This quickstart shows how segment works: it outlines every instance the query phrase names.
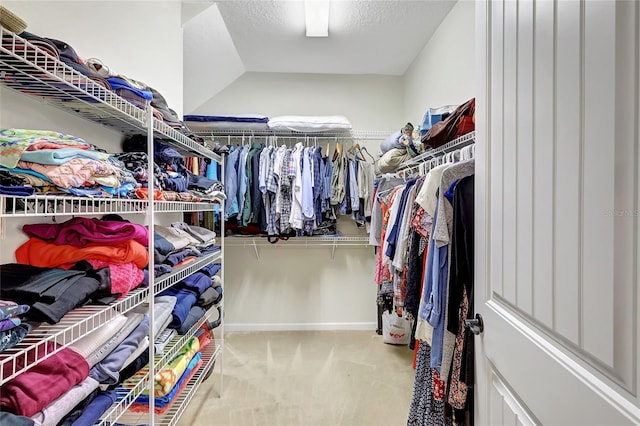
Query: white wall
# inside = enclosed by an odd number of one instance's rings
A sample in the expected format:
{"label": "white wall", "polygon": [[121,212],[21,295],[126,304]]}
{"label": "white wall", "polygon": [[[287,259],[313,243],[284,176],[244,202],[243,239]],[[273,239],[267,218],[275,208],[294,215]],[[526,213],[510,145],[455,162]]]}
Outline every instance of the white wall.
{"label": "white wall", "polygon": [[414,125],[421,124],[423,116],[427,108],[461,104],[475,96],[475,84],[476,80],[475,63],[475,3],[471,0],[459,0],[446,17],[422,51],[416,58],[404,76],[404,113]]}
{"label": "white wall", "polygon": [[[225,256],[225,298],[226,324],[232,329],[363,329],[376,330],[376,286],[374,282],[375,260],[372,247],[338,247],[332,260],[330,247],[260,247],[260,260],[256,259],[253,248],[228,247]],[[246,73],[192,113],[206,115],[252,113],[273,117],[279,115],[345,115],[356,130],[398,130],[406,121],[403,113],[403,86],[401,77],[278,73]],[[379,140],[365,143],[372,154],[378,152]],[[341,222],[347,228],[354,223],[345,217]]]}
{"label": "white wall", "polygon": [[181,10],[180,2],[170,1],[9,1],[2,0],[2,4],[22,18],[28,23],[27,31],[41,36],[62,40],[72,46],[79,56],[85,59],[93,57],[98,58],[110,68],[131,78],[144,82],[162,93],[171,108],[181,115],[183,106],[183,90],[182,86],[183,74]]}
{"label": "white wall", "polygon": [[194,114],[230,114],[249,113],[262,114],[271,117],[282,115],[345,115],[356,130],[393,130],[401,128],[406,121],[403,115],[403,81],[401,77],[390,76],[356,75],[297,74],[291,73],[258,73],[250,72],[243,75],[222,91],[192,112]]}
{"label": "white wall", "polygon": [[252,247],[226,247],[225,262],[225,321],[227,329],[236,330],[344,329],[357,329],[376,330],[376,285],[373,280],[375,270],[373,249],[369,247],[336,247],[334,259],[331,247],[314,247],[286,246],[286,242],[280,242],[273,246],[260,246],[258,260]]}

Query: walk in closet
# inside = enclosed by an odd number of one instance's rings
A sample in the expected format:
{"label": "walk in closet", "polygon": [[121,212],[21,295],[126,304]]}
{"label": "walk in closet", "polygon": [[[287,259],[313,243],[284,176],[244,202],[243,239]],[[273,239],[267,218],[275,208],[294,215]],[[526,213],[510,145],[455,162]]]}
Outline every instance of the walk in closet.
{"label": "walk in closet", "polygon": [[[144,240],[149,285],[136,284],[120,297],[99,306],[94,299],[66,313],[57,323],[35,326],[19,344],[0,353],[0,393],[72,350],[86,353],[87,336],[138,330],[142,344],[125,360],[127,381],[118,384],[102,383],[90,404],[101,404],[97,425],[317,425],[404,424],[411,407],[415,370],[411,362],[414,352],[407,344],[389,345],[383,341],[381,319],[383,294],[376,280],[376,246],[371,243],[373,195],[384,174],[376,170],[383,142],[412,122],[418,132],[426,108],[461,103],[473,97],[473,2],[330,2],[334,14],[345,12],[351,27],[342,36],[338,26],[331,27],[329,38],[306,38],[299,22],[280,22],[294,15],[304,18],[303,1],[203,1],[63,2],[50,3],[10,1],[5,5],[30,24],[26,31],[64,41],[78,51],[78,64],[37,38],[25,39],[4,28],[0,51],[1,129],[44,129],[76,137],[110,153],[119,153],[126,144],[142,147],[143,156],[124,157],[149,184],[137,197],[97,198],[96,187],[73,188],[68,195],[18,194],[0,195],[0,259],[3,265],[19,263],[32,228],[61,228],[74,221],[118,221],[146,233]],[[102,359],[85,372],[68,373],[75,383],[34,412],[14,410],[43,424],[66,424],[54,403],[62,399],[72,413],[97,411],[70,400],[92,392],[91,372],[105,367]],[[291,183],[311,179],[314,194],[302,221],[290,223],[277,201],[283,185],[267,180],[287,162],[292,177],[297,163],[307,174],[289,178]],[[473,142],[473,134],[403,163],[396,177],[404,184],[415,175],[424,175],[445,154]],[[149,83],[169,101],[170,113],[143,96],[145,88],[123,89],[113,77],[85,76],[75,68],[79,65]],[[194,234],[215,231],[215,240],[189,244],[181,252],[157,253],[173,233],[191,228]],[[165,328],[167,299],[188,293],[194,305],[169,316],[182,318],[188,326]],[[196,187],[182,193],[183,171],[219,182],[210,198]],[[287,122],[289,117],[342,117],[344,127],[298,127]],[[245,155],[252,159],[251,203],[240,190],[240,180],[249,177]],[[207,120],[230,116],[255,127],[226,122],[207,127]],[[202,306],[204,283],[215,290],[215,301]],[[148,368],[139,350],[148,340]],[[458,44],[457,55],[450,55],[449,43]],[[441,58],[441,69],[433,69],[433,57]],[[398,285],[397,299],[409,297]],[[341,180],[336,195],[333,177]],[[194,322],[194,311],[206,312]],[[337,165],[343,175],[330,173]]]}
{"label": "walk in closet", "polygon": [[[8,295],[13,285],[9,272],[16,268],[18,277],[26,266],[14,264],[13,252],[20,263],[53,268],[37,270],[36,278],[50,271],[75,274],[57,267],[82,259],[94,259],[85,249],[98,250],[97,229],[104,229],[101,239],[104,250],[130,243],[122,259],[116,257],[121,252],[105,251],[95,269],[110,274],[111,296],[99,301],[88,293],[66,300],[66,307],[57,306],[61,293],[47,301],[46,292],[35,298],[12,298],[22,308],[31,305],[33,316],[27,312],[28,330],[0,354],[0,381],[3,410],[25,417],[3,418],[2,424],[12,424],[30,416],[39,424],[110,424],[125,422],[174,425],[202,383],[210,375],[223,347],[223,329],[222,318],[224,224],[210,227],[215,209],[224,209],[224,193],[218,189],[199,199],[185,189],[172,202],[153,177],[148,179],[143,195],[131,197],[85,195],[80,188],[70,194],[22,193],[9,182],[3,182],[0,198],[0,220],[2,224],[3,296]],[[0,26],[3,41],[0,50],[0,70],[2,87],[19,93],[13,102],[41,102],[43,114],[60,110],[117,131],[109,151],[117,150],[119,139],[139,135],[145,149],[140,153],[140,175],[158,177],[154,160],[161,154],[170,155],[182,167],[185,157],[194,157],[209,167],[225,168],[221,157],[204,144],[155,116],[149,103],[140,108],[69,66],[40,43],[33,43]],[[9,128],[2,135],[15,138],[15,148],[5,144],[2,155],[5,161],[11,155],[24,158],[25,146],[44,139],[36,130],[30,139]],[[198,317],[189,319],[197,302],[216,281],[218,299],[198,308]],[[60,232],[55,239],[57,246],[32,237],[27,247],[23,231],[53,241],[41,232]],[[95,370],[110,371],[108,380],[93,379]],[[117,367],[105,365],[118,350]],[[87,340],[95,337],[92,349],[101,353],[86,351]],[[116,280],[130,284],[116,292]],[[9,179],[11,169],[3,166],[3,179]],[[87,366],[87,362],[74,359],[81,355],[93,360]],[[135,263],[131,270],[119,269],[119,265],[132,265],[129,259]],[[63,136],[66,130],[62,124],[54,131]],[[119,236],[124,228],[132,232],[131,237]],[[80,234],[90,243],[75,243]],[[174,236],[189,240],[179,246]],[[160,240],[170,243],[170,249],[160,247]],[[141,276],[132,283],[128,281],[131,274]],[[118,380],[128,368],[128,380]],[[178,314],[175,307],[183,301],[182,311]],[[137,251],[135,259],[129,255],[134,246]],[[144,352],[152,362],[141,361]],[[76,258],[69,253],[79,246]],[[181,293],[189,294],[189,300],[181,299]],[[35,252],[33,244],[45,245]],[[75,420],[64,418],[75,413]]]}

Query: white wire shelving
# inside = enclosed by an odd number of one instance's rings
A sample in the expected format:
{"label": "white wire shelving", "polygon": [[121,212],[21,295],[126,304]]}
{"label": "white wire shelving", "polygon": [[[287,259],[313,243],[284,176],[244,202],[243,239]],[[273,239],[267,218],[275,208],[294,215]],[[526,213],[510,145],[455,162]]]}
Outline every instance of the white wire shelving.
{"label": "white wire shelving", "polygon": [[362,141],[372,141],[383,140],[394,132],[392,131],[374,131],[350,130],[335,132],[303,132],[275,130],[238,130],[231,129],[227,130],[223,129],[209,130],[205,130],[193,127],[192,132],[196,135],[211,139],[217,139],[224,144],[225,139],[236,141],[243,138],[247,141],[253,137],[268,137],[272,136],[284,140],[290,139],[316,141],[320,142],[333,141],[337,140],[342,141],[346,140],[355,142]]}
{"label": "white wire shelving", "polygon": [[216,360],[222,351],[224,346],[224,342],[216,342],[211,343],[201,351],[203,364],[189,381],[181,393],[167,411],[156,419],[155,424],[165,426],[173,426],[177,424],[181,416],[186,410],[198,389],[207,377],[214,366]]}
{"label": "white wire shelving", "polygon": [[[164,122],[153,117],[149,102],[141,109],[109,90],[99,79],[88,78],[37,46],[0,26],[2,41],[0,47],[0,85],[16,91],[72,114],[120,131],[125,135],[146,134],[149,142],[155,137],[170,145],[183,155],[209,158],[223,164],[223,157]],[[124,298],[108,306],[85,306],[69,312],[57,325],[39,325],[18,344],[0,354],[0,385],[24,371],[43,361],[88,333],[105,324],[116,316],[146,303],[153,307],[153,296],[195,272],[206,264],[222,258],[222,251],[198,259],[193,263],[159,278],[148,288],[135,289]],[[135,213],[148,215],[149,227],[153,228],[155,213],[188,211],[195,212],[212,210],[215,203],[224,206],[224,200],[220,199],[202,202],[160,201],[35,195],[27,197],[0,196],[0,218]],[[222,339],[205,348],[204,353],[209,366],[221,351]],[[181,397],[170,409],[182,413],[190,398]],[[133,392],[138,394],[151,385],[148,380],[140,383]],[[201,367],[195,378],[202,379],[206,374]],[[153,159],[153,143],[149,143],[148,155]],[[150,374],[154,374],[157,365],[150,363]],[[190,380],[188,390],[194,391],[194,381]],[[147,414],[141,422],[146,423],[149,418]],[[154,265],[151,257],[149,269]],[[154,174],[150,163],[149,173]],[[149,352],[154,356],[153,346]],[[116,417],[123,412],[115,412]],[[150,320],[154,318],[151,311]]]}
{"label": "white wire shelving", "polygon": [[291,237],[287,240],[272,236],[271,240],[276,242],[269,242],[268,237],[252,236],[230,236],[225,238],[225,245],[232,247],[242,247],[246,248],[250,247],[254,249],[255,256],[259,261],[260,257],[258,247],[303,247],[307,248],[322,247],[327,247],[332,248],[331,258],[335,258],[335,250],[339,247],[370,247],[369,242],[369,237],[366,235],[351,236],[335,235],[329,235],[325,236],[313,236]]}
{"label": "white wire shelving", "polygon": [[37,195],[22,197],[1,195],[0,200],[0,217],[26,217],[49,216],[80,215],[89,215],[114,213],[118,214],[135,213],[145,213],[148,206],[148,201],[144,200],[109,198],[99,199],[82,197],[43,195]]}
{"label": "white wire shelving", "polygon": [[[106,413],[102,417],[98,425],[103,426],[116,423],[124,417],[130,418],[137,418],[136,423],[144,420],[145,413],[135,413],[128,411],[129,408],[142,393],[149,388],[149,373],[147,372],[133,388],[129,389],[121,387],[116,390],[118,394],[118,399]],[[155,356],[156,371],[159,371],[166,367],[169,363],[195,334],[206,321],[209,321],[213,312],[217,312],[216,306],[210,308],[204,316],[195,323],[185,335],[176,335],[168,344],[163,354]],[[212,337],[209,345],[202,349],[203,363],[202,369],[204,365],[205,353],[208,349],[213,360],[221,352],[223,345],[222,339],[218,340]],[[172,405],[172,409],[178,403],[177,399]]]}
{"label": "white wire shelving", "polygon": [[154,295],[156,295],[194,273],[201,269],[201,268],[222,258],[222,250],[217,251],[195,259],[195,261],[166,275],[161,276],[155,279],[154,288]]}
{"label": "white wire shelving", "polygon": [[154,212],[158,213],[173,212],[196,212],[209,211],[213,210],[213,206],[221,204],[223,200],[221,199],[216,199],[208,202],[194,202],[172,201],[158,201],[154,202]]}
{"label": "white wire shelving", "polygon": [[126,297],[109,305],[87,305],[68,312],[58,323],[53,325],[43,324],[36,327],[20,342],[15,346],[2,352],[0,356],[0,385],[21,373],[45,360],[88,333],[105,324],[119,314],[128,312],[146,301],[149,292],[148,288],[138,288],[128,293]]}
{"label": "white wire shelving", "polygon": [[[36,217],[82,215],[115,214],[137,214],[146,212],[149,205],[149,200],[113,198],[95,198],[64,196],[56,195],[10,196],[0,195],[0,217]],[[193,212],[208,211],[212,210],[214,205],[219,204],[222,200],[213,200],[209,202],[154,201],[154,211],[159,213],[168,212],[181,212],[186,211]]]}
{"label": "white wire shelving", "polygon": [[328,236],[311,236],[291,237],[286,240],[281,238],[278,239],[277,243],[270,243],[267,237],[255,236],[232,236],[226,237],[226,244],[229,246],[239,246],[246,247],[258,245],[259,246],[301,246],[309,247],[318,246],[367,246],[370,238],[366,235],[360,236],[326,235]]}
{"label": "white wire shelving", "polygon": [[398,171],[412,169],[424,162],[437,157],[441,155],[464,147],[474,143],[475,141],[475,131],[472,131],[453,140],[437,148],[427,150],[419,155],[404,162],[399,166]]}
{"label": "white wire shelving", "polygon": [[[55,57],[12,32],[0,26],[2,41],[0,48],[0,80],[2,85],[27,95],[41,98],[47,103],[73,114],[118,130],[126,134],[147,134],[147,113],[142,109],[130,103],[98,82],[83,75]],[[162,139],[184,155],[191,156],[202,156],[220,161],[220,156],[162,121],[153,118],[153,126],[154,136]]]}

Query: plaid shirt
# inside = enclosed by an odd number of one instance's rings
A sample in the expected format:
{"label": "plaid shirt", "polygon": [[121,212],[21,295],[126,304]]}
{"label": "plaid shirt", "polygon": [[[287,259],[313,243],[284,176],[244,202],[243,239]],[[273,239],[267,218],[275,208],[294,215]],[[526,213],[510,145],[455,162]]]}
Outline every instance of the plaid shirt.
{"label": "plaid shirt", "polygon": [[278,188],[276,180],[274,176],[274,163],[277,150],[269,146],[269,151],[266,155],[265,164],[267,169],[266,172],[266,190],[263,194],[263,202],[266,210],[267,226],[266,228],[268,235],[277,235],[278,233],[279,224],[277,220],[276,207],[275,199]]}
{"label": "plaid shirt", "polygon": [[290,230],[290,225],[289,221],[292,205],[292,197],[291,180],[294,172],[293,165],[293,161],[292,150],[287,148],[284,153],[279,178],[279,190],[277,202],[280,210],[280,234],[288,233]]}

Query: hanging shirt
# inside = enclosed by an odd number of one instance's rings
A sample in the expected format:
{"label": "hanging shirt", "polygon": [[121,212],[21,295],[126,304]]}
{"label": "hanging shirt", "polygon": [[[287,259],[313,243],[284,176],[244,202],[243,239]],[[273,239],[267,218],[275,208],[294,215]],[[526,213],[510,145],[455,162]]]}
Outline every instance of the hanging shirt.
{"label": "hanging shirt", "polygon": [[241,150],[239,156],[237,171],[238,177],[238,209],[239,209],[237,218],[239,224],[241,224],[243,213],[244,212],[245,196],[247,188],[247,180],[246,167],[249,149],[249,145],[244,145]]}
{"label": "hanging shirt", "polygon": [[280,234],[286,234],[291,230],[290,220],[292,205],[292,180],[294,173],[291,168],[292,163],[291,159],[292,153],[291,149],[286,148],[283,153],[282,160],[277,198],[277,214],[279,214],[280,228]]}
{"label": "hanging shirt", "polygon": [[322,160],[322,146],[316,146],[311,149],[311,160],[313,167],[313,193],[314,201],[313,199],[315,214],[315,220],[318,225],[322,222],[322,199],[324,180],[324,163]]}
{"label": "hanging shirt", "polygon": [[297,143],[292,152],[290,158],[290,172],[293,177],[292,182],[291,212],[289,222],[293,229],[302,230],[303,228],[303,217],[302,208],[303,190],[302,167],[302,155],[304,149],[302,143]]}
{"label": "hanging shirt", "polygon": [[266,217],[266,230],[269,235],[276,235],[278,231],[276,224],[275,199],[275,193],[277,190],[277,186],[273,177],[274,172],[273,171],[275,152],[274,147],[268,147],[263,151],[264,159],[264,169],[265,190],[263,193],[263,201]]}
{"label": "hanging shirt", "polygon": [[324,168],[324,180],[322,200],[322,211],[326,212],[330,209],[331,186],[331,181],[333,170],[333,165],[331,161],[328,156],[323,158]]}
{"label": "hanging shirt", "polygon": [[263,202],[262,193],[260,189],[260,161],[262,152],[265,149],[261,144],[260,147],[251,160],[252,164],[251,163],[253,178],[251,185],[252,194],[251,199],[251,215],[248,223],[254,223],[259,225],[261,231],[266,231],[266,216]]}
{"label": "hanging shirt", "polygon": [[332,169],[330,195],[330,205],[341,205],[345,195],[345,186],[344,188],[345,178],[346,160],[342,154],[339,154],[333,162]]}
{"label": "hanging shirt", "polygon": [[351,210],[356,212],[360,209],[359,200],[359,194],[357,176],[357,164],[356,160],[349,160],[349,193],[351,201]]}
{"label": "hanging shirt", "polygon": [[[239,186],[237,169],[241,152],[241,148],[235,148],[228,155],[225,167],[225,189],[227,198],[227,202],[225,204],[225,220],[228,220],[229,216],[236,216],[239,210],[238,205],[238,194]],[[210,168],[215,168],[213,163],[207,167],[207,173]]]}
{"label": "hanging shirt", "polygon": [[357,178],[358,186],[358,196],[364,204],[364,215],[367,219],[372,216],[373,195],[373,191],[375,175],[375,168],[374,164],[362,161],[358,163],[358,174]]}
{"label": "hanging shirt", "polygon": [[394,197],[393,201],[390,208],[387,228],[382,248],[383,260],[386,265],[390,264],[390,259],[387,253],[389,253],[389,237],[397,218],[398,212],[400,208],[400,201],[406,189],[406,184],[399,187],[398,191]]}
{"label": "hanging shirt", "polygon": [[302,154],[302,213],[305,220],[313,220],[315,217],[313,185],[313,170],[310,152],[310,148],[305,148]]}
{"label": "hanging shirt", "polygon": [[442,174],[446,168],[452,165],[450,164],[443,164],[430,170],[425,177],[425,181],[421,189],[416,198],[416,202],[432,217],[434,216],[437,199],[437,192],[440,185]]}
{"label": "hanging shirt", "polygon": [[412,221],[411,219],[417,191],[416,188],[417,184],[414,184],[409,190],[405,201],[405,205],[402,217],[400,221],[400,226],[396,243],[396,249],[392,264],[395,269],[402,271],[407,263],[407,255],[409,239],[409,231],[412,227]]}
{"label": "hanging shirt", "polygon": [[385,254],[392,262],[394,258],[399,235],[405,210],[407,206],[407,198],[411,189],[416,184],[416,179],[408,181],[402,194],[398,202],[398,207],[391,230],[387,235],[387,247],[385,251]]}

